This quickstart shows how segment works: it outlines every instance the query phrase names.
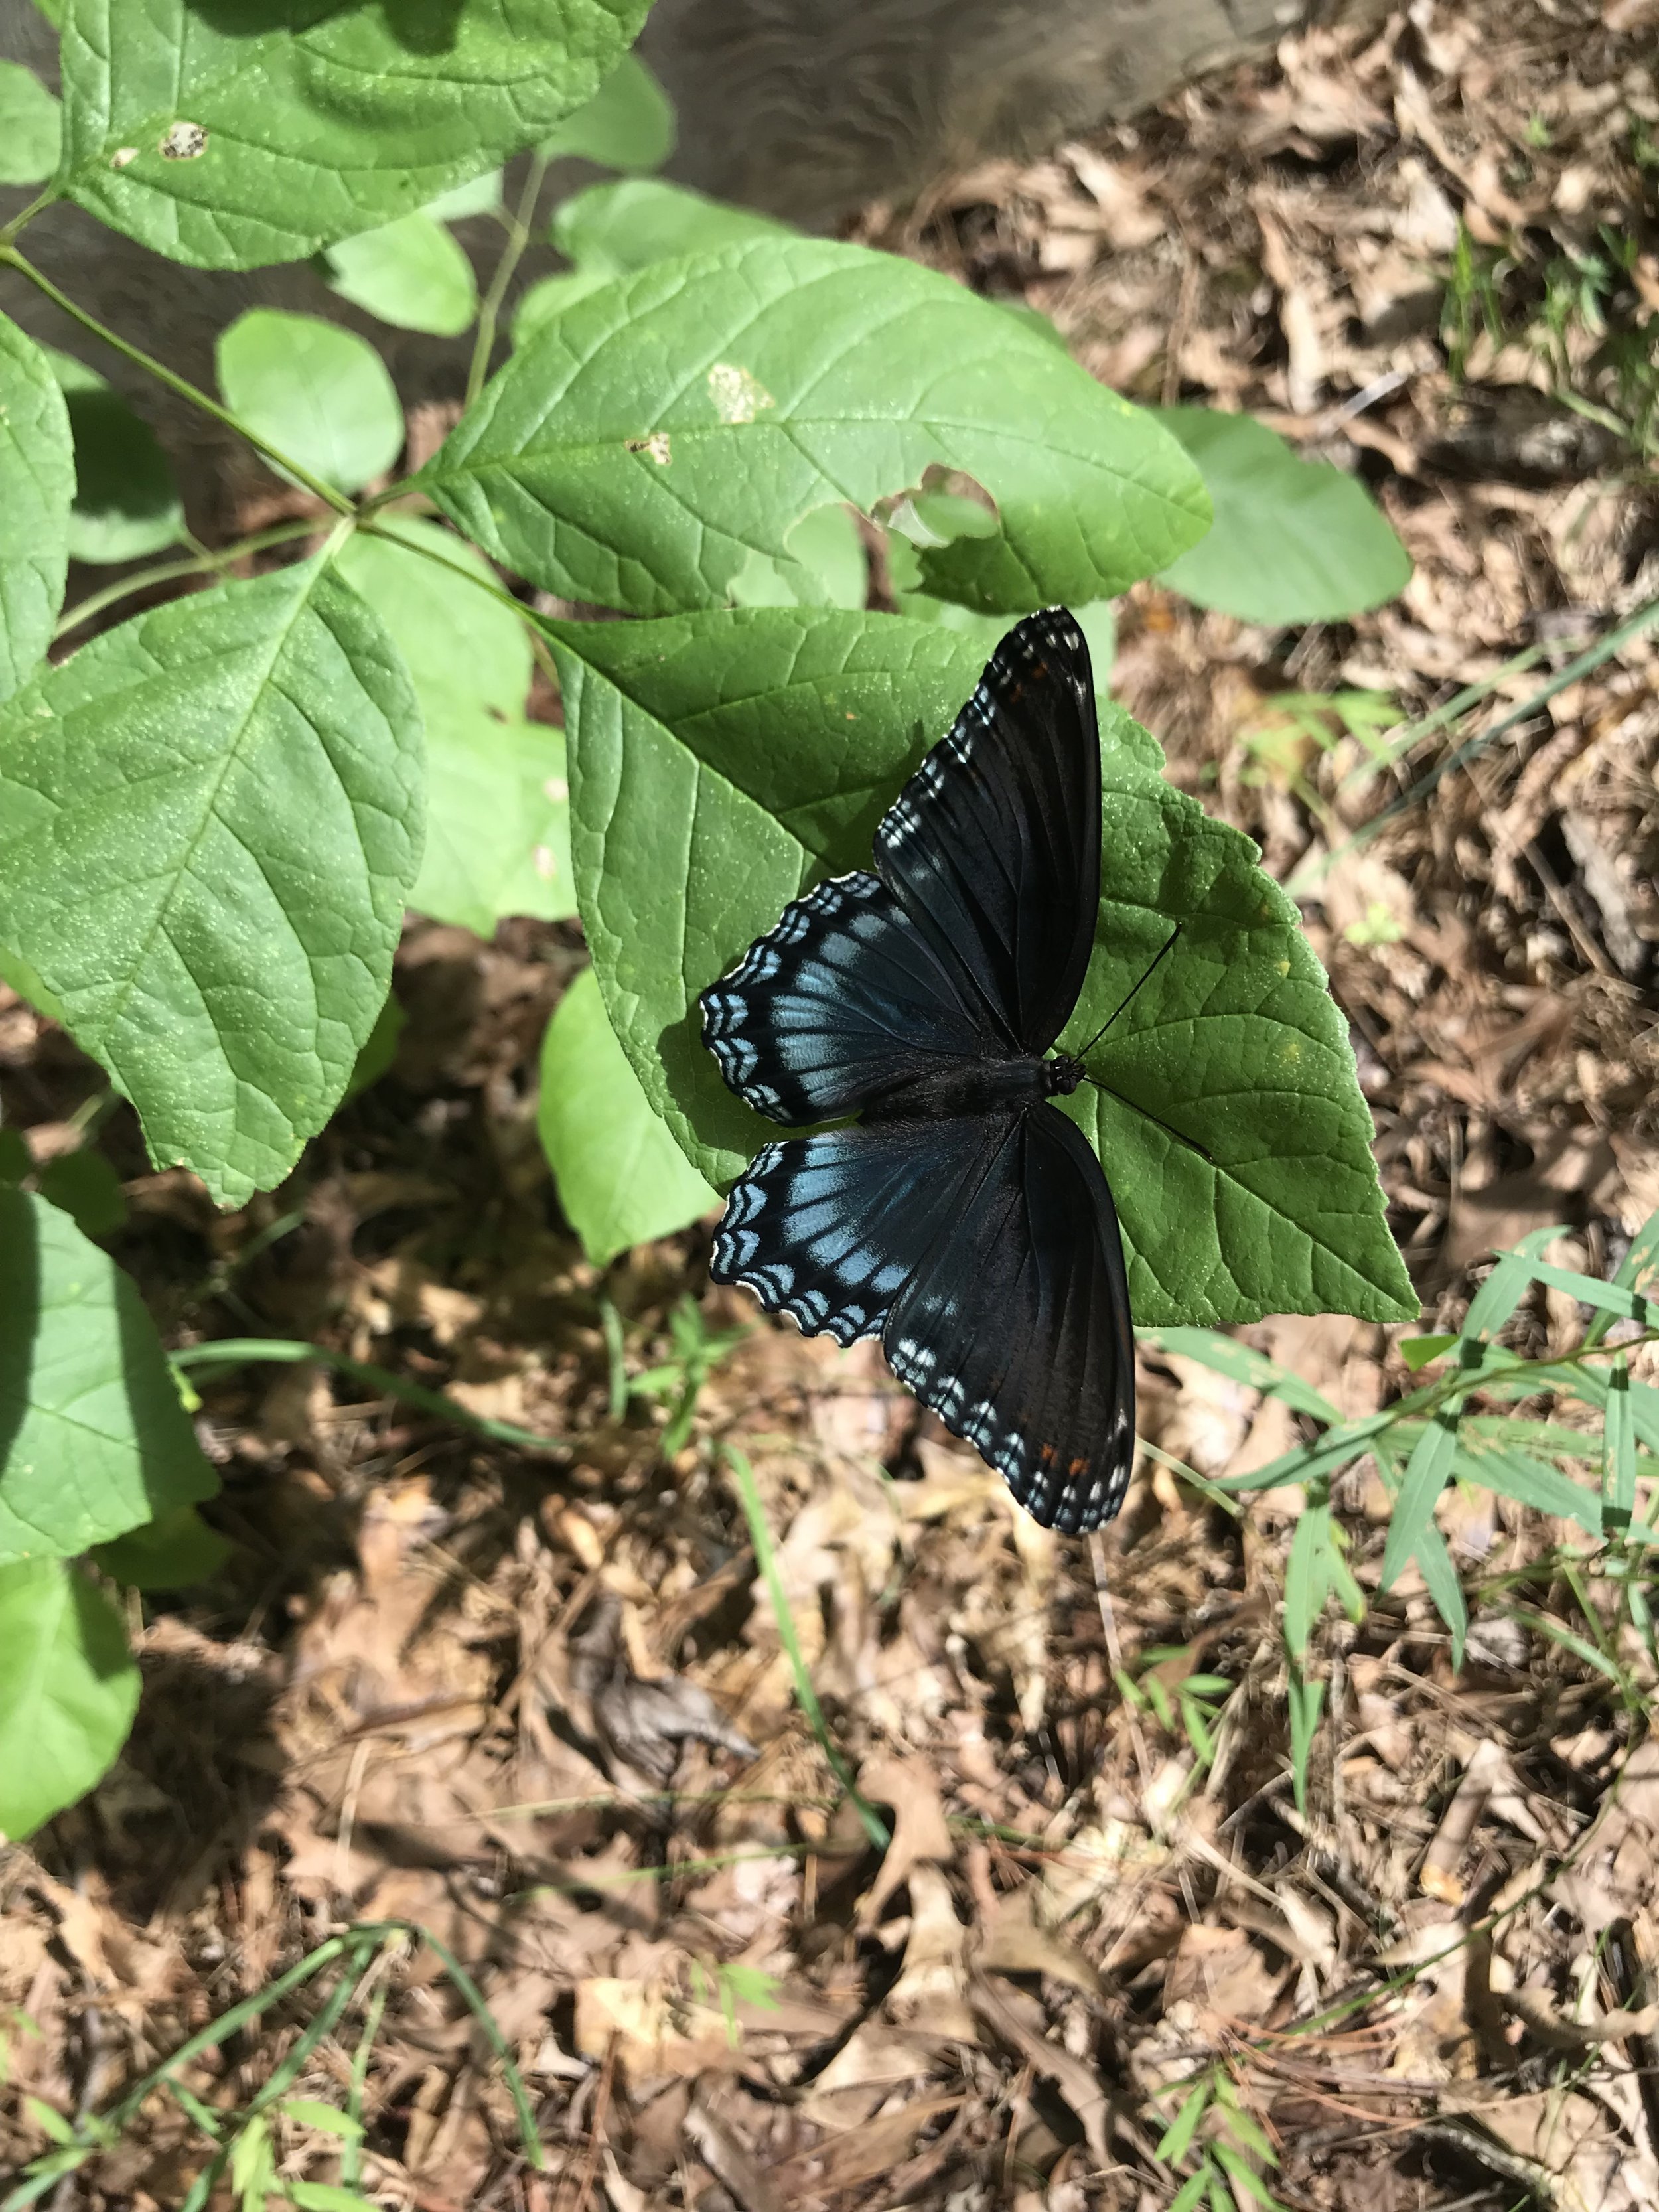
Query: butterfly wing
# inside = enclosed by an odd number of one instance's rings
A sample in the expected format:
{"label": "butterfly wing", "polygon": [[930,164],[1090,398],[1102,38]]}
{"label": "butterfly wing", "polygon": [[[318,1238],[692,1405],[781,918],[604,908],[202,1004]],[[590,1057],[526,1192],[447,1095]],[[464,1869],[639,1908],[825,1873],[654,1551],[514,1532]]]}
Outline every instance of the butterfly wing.
{"label": "butterfly wing", "polygon": [[711,1273],[715,1280],[744,1284],[769,1311],[787,1311],[807,1334],[829,1333],[844,1346],[879,1329],[893,1299],[967,1203],[1006,1120],[991,1125],[965,1121],[882,1122],[775,1142],[764,1147],[733,1187],[715,1237]]}
{"label": "butterfly wing", "polygon": [[875,868],[943,961],[960,974],[968,1004],[976,1006],[1005,1056],[1047,1051],[1071,1015],[1087,969],[1099,895],[1101,791],[1098,730],[1088,647],[1064,608],[1028,616],[1001,642],[951,732],[933,748],[879,824],[875,837]]}
{"label": "butterfly wing", "polygon": [[703,1034],[728,1085],[757,1110],[787,1126],[822,1121],[869,1105],[896,1085],[965,1058],[982,1058],[996,1047],[962,1000],[956,977],[886,887],[870,873],[859,872],[825,881],[787,908],[776,927],[756,942],[736,968],[702,994]]}
{"label": "butterfly wing", "polygon": [[1134,1351],[1125,1266],[1115,1209],[1101,1166],[1074,1123],[1044,1102],[1011,1121],[988,1123],[997,1139],[977,1186],[948,1218],[948,1228],[893,1301],[884,1328],[884,1347],[896,1375],[1007,1478],[1015,1497],[1040,1523],[1074,1534],[1098,1527],[1119,1510],[1134,1456]]}

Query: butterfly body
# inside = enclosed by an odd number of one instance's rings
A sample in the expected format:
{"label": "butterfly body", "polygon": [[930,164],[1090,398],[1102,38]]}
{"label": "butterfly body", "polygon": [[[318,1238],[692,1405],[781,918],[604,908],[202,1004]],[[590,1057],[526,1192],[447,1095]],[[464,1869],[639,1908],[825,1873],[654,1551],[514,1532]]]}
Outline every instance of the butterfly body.
{"label": "butterfly body", "polygon": [[1133,1347],[1123,1253],[1107,1179],[1079,1127],[1051,1103],[1085,1080],[1081,1060],[1053,1049],[1077,1002],[1091,950],[1100,884],[1100,748],[1086,645],[1064,610],[1049,610],[1010,632],[950,733],[929,753],[877,828],[872,870],[827,879],[801,896],[702,999],[704,1037],[731,1088],[769,1119],[796,1128],[859,1115],[857,1122],[766,1145],[733,1188],[715,1240],[712,1273],[842,1344],[878,1333],[894,1372],[1004,1474],[1036,1519],[1072,1533],[1097,1526],[1118,1509],[1133,1457]]}

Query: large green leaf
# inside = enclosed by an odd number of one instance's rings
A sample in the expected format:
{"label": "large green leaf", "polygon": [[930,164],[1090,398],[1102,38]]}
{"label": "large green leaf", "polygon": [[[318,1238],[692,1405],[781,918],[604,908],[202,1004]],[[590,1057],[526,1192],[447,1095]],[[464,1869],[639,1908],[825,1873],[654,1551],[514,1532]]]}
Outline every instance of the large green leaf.
{"label": "large green leaf", "polygon": [[[939,626],[858,614],[805,616],[778,609],[625,624],[549,624],[565,694],[572,764],[573,843],[582,915],[610,1017],[647,1093],[702,1174],[723,1186],[775,1130],[728,1093],[702,1042],[696,1000],[812,880],[868,863],[874,825],[924,750],[945,731],[980,672],[975,644]],[[1388,1320],[1417,1310],[1388,1231],[1369,1147],[1371,1128],[1343,1024],[1289,901],[1258,866],[1252,844],[1164,782],[1157,742],[1118,710],[1103,712],[1104,870],[1095,960],[1065,1040],[1075,1048],[1101,1026],[1180,922],[1179,941],[1090,1059],[1122,1098],[1081,1091],[1069,1103],[1106,1165],[1122,1218],[1135,1319],[1144,1325],[1235,1322],[1271,1312],[1338,1310]],[[1146,1116],[1172,1124],[1211,1157],[1192,1151]]]}
{"label": "large green leaf", "polygon": [[227,406],[246,424],[287,457],[343,491],[356,491],[391,468],[404,441],[402,404],[383,361],[364,337],[319,317],[258,307],[246,312],[221,333],[215,349],[218,380]]}
{"label": "large green leaf", "polygon": [[635,53],[625,53],[590,101],[565,118],[544,140],[539,149],[545,157],[579,157],[616,170],[642,171],[658,168],[673,149],[677,129],[672,106],[659,82]]}
{"label": "large green leaf", "polygon": [[58,163],[61,140],[61,113],[58,102],[28,68],[10,61],[0,61],[0,186],[39,184],[51,176]]}
{"label": "large green leaf", "polygon": [[204,267],[243,269],[302,258],[331,241],[409,213],[537,140],[593,94],[640,29],[647,0],[298,0],[209,7],[195,0],[71,0],[62,42],[67,190],[100,218],[174,259]]}
{"label": "large green leaf", "polygon": [[[1252,842],[1164,782],[1157,743],[1119,708],[1103,708],[1103,881],[1093,963],[1060,1047],[1076,1050],[1097,1033],[1139,982],[1178,922],[1179,939],[1087,1058],[1091,1073],[1118,1095],[1085,1088],[1065,1103],[1105,1163],[1121,1218],[1135,1320],[1145,1326],[1249,1322],[1271,1313],[1341,1311],[1382,1322],[1417,1317],[1419,1304],[1388,1227],[1370,1147],[1374,1127],[1358,1083],[1346,1027],[1291,902],[1261,867]],[[1153,1115],[1208,1152],[1208,1162],[1147,1117]]]}
{"label": "large green leaf", "polygon": [[199,1449],[152,1323],[131,1279],[57,1206],[11,1186],[0,1185],[0,1562],[36,1556],[72,1555],[216,1491],[218,1480]]}
{"label": "large green leaf", "polygon": [[565,738],[561,730],[526,720],[523,709],[531,679],[532,652],[521,618],[481,586],[495,584],[486,563],[453,533],[433,523],[399,517],[385,521],[407,544],[361,533],[342,550],[338,562],[348,579],[380,616],[408,662],[428,732],[428,842],[410,903],[422,912],[490,937],[499,919],[513,914],[556,921],[576,911],[570,860]]}
{"label": "large green leaf", "polygon": [[112,1765],[130,1730],[138,1702],[140,1681],[118,1613],[79,1571],[56,1559],[0,1565],[0,1838],[18,1841],[85,1794]]}
{"label": "large green leaf", "polygon": [[323,259],[328,283],[340,295],[390,325],[441,336],[456,336],[469,327],[478,312],[477,284],[471,263],[443,222],[427,211],[410,214],[388,225],[336,242]]}
{"label": "large green leaf", "polygon": [[422,842],[422,736],[418,707],[400,658],[372,611],[319,560],[169,604],[109,632],[29,685],[0,714],[0,940],[24,957],[62,1006],[70,1030],[138,1109],[154,1159],[193,1168],[221,1202],[237,1203],[281,1178],[338,1101],[387,991],[392,955]]}
{"label": "large green leaf", "polygon": [[46,653],[63,600],[67,569],[70,512],[76,483],[70,428],[64,402],[46,354],[7,319],[0,315],[0,701],[10,696],[31,674]]}
{"label": "large green leaf", "polygon": [[152,430],[101,375],[72,356],[48,349],[49,356],[68,409],[75,449],[76,493],[70,523],[69,548],[71,558],[93,564],[117,564],[140,559],[181,540],[186,523],[182,501],[165,453]]}
{"label": "large green leaf", "polygon": [[731,965],[811,880],[868,863],[874,827],[902,778],[973,690],[983,659],[974,642],[943,628],[861,614],[766,608],[678,617],[649,623],[544,623],[558,663],[570,750],[572,848],[580,911],[609,1018],[650,1100],[708,1182],[726,1185],[775,1129],[728,1091],[702,1042],[696,994]]}
{"label": "large green leaf", "polygon": [[1412,562],[1360,481],[1323,461],[1304,462],[1280,437],[1249,416],[1197,408],[1158,410],[1158,419],[1178,438],[1198,465],[1213,503],[1215,518],[1211,532],[1165,569],[1163,580],[1196,603],[1255,623],[1275,625],[1339,620],[1394,599],[1410,579]]}
{"label": "large green leaf", "polygon": [[544,1035],[538,1126],[563,1208],[592,1264],[601,1267],[633,1244],[678,1231],[719,1203],[718,1195],[691,1164],[647,1097],[611,1026],[592,968],[584,969],[562,997]]}
{"label": "large green leaf", "polygon": [[717,252],[657,264],[574,301],[542,327],[485,390],[416,482],[471,537],[532,581],[568,596],[653,614],[724,602],[751,555],[787,564],[788,534],[806,512],[844,500],[867,512],[883,496],[920,487],[928,470],[964,472],[996,500],[1002,528],[990,538],[956,541],[923,556],[923,581],[935,595],[1006,611],[1108,597],[1172,561],[1204,528],[1209,508],[1197,473],[1173,439],[1052,346],[939,273],[851,245],[784,236],[757,238]]}

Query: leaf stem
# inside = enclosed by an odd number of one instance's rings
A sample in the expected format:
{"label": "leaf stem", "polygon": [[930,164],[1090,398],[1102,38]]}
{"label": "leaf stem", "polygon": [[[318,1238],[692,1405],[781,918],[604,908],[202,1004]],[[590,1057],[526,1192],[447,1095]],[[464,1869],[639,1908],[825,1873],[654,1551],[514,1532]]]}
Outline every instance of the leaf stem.
{"label": "leaf stem", "polygon": [[0,244],[0,264],[11,267],[88,332],[177,395],[237,435],[341,516],[353,516],[356,510],[351,501],[260,435],[194,385],[119,336],[65,295],[9,243]]}
{"label": "leaf stem", "polygon": [[37,197],[0,229],[0,248],[9,247],[18,233],[48,206],[63,197],[52,184],[48,184]]}
{"label": "leaf stem", "polygon": [[547,157],[538,155],[532,157],[516,210],[506,219],[509,236],[481,303],[477,332],[465,392],[464,406],[471,410],[486,379],[495,337],[500,311],[508,287],[531,239],[534,212],[549,164]]}
{"label": "leaf stem", "polygon": [[120,580],[79,602],[64,615],[54,631],[54,641],[125,598],[139,591],[224,568],[243,556],[318,531],[319,519],[313,517],[274,526],[216,551],[207,550],[195,556],[158,564]]}

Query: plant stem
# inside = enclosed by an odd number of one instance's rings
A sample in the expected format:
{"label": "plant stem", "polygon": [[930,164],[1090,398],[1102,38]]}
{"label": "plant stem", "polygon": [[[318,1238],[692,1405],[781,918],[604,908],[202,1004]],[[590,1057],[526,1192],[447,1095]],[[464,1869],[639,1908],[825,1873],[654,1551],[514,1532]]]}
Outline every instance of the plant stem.
{"label": "plant stem", "polygon": [[71,300],[9,244],[0,246],[0,264],[14,269],[94,337],[249,444],[338,514],[351,517],[356,511],[352,501],[252,429],[198,387],[123,338]]}
{"label": "plant stem", "polygon": [[63,196],[50,184],[0,230],[0,247],[9,247],[15,236],[37,216]]}
{"label": "plant stem", "polygon": [[507,219],[508,238],[480,306],[479,324],[465,393],[464,406],[471,409],[485,380],[495,341],[500,310],[508,286],[532,237],[532,222],[549,163],[547,158],[538,154],[532,158],[517,208]]}
{"label": "plant stem", "polygon": [[487,1438],[529,1450],[545,1451],[568,1449],[562,1439],[542,1436],[517,1425],[477,1415],[443,1392],[428,1389],[371,1363],[362,1362],[326,1346],[301,1340],[248,1338],[211,1340],[172,1352],[173,1364],[182,1370],[201,1366],[232,1366],[258,1363],[291,1364],[315,1362],[427,1413],[453,1423]]}
{"label": "plant stem", "polygon": [[54,630],[54,642],[120,599],[144,589],[227,567],[240,557],[318,531],[318,519],[310,518],[275,526],[218,550],[159,564],[119,580],[90,595],[66,612]]}

